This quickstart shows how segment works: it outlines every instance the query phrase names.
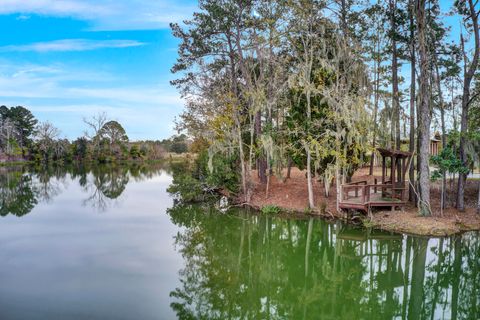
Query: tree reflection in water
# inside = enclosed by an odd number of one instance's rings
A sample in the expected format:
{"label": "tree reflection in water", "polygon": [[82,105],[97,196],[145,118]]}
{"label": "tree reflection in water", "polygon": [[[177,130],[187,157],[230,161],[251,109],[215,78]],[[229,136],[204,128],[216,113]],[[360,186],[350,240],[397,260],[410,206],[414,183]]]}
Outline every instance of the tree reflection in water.
{"label": "tree reflection in water", "polygon": [[125,189],[129,181],[129,169],[125,167],[110,166],[106,167],[103,166],[99,167],[95,167],[91,172],[84,187],[84,189],[91,195],[86,199],[84,201],[84,205],[88,205],[100,211],[105,211],[111,202],[119,197]]}
{"label": "tree reflection in water", "polygon": [[479,271],[480,265],[480,238],[478,234],[468,234],[458,237],[435,239],[407,237],[374,231],[367,231],[350,228],[338,223],[332,225],[316,219],[304,221],[252,215],[241,211],[229,214],[220,214],[208,206],[185,205],[180,203],[169,210],[170,219],[177,225],[182,227],[176,238],[176,246],[184,258],[185,266],[179,273],[181,286],[171,292],[172,301],[171,306],[180,319],[426,319],[480,319]]}
{"label": "tree reflection in water", "polygon": [[117,199],[122,195],[131,178],[135,181],[141,181],[150,178],[163,170],[163,166],[159,164],[144,165],[140,164],[118,165],[78,165],[64,166],[22,166],[0,167],[0,216],[11,215],[22,216],[31,212],[38,203],[50,202],[67,188],[67,174],[71,177],[72,181],[77,181],[82,188],[88,195],[83,204],[95,208],[100,211],[104,211]]}
{"label": "tree reflection in water", "polygon": [[19,217],[29,213],[34,208],[38,201],[32,188],[32,175],[28,173],[22,168],[15,168],[0,167],[0,215],[5,216],[11,214]]}

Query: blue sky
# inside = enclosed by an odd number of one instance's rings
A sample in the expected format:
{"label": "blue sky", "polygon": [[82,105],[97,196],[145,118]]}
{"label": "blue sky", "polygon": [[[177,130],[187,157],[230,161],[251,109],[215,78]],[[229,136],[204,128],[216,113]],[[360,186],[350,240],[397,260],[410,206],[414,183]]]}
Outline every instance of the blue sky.
{"label": "blue sky", "polygon": [[177,40],[173,38],[168,27],[168,22],[178,22],[190,16],[195,9],[196,1],[153,0],[38,0],[34,1],[16,0],[2,0],[0,7],[0,62],[0,104],[9,106],[22,105],[30,109],[39,120],[51,122],[61,130],[63,136],[72,139],[82,135],[86,128],[82,120],[104,110],[110,118],[122,122],[130,139],[163,139],[174,133],[173,118],[181,112],[183,104],[175,88],[168,83],[174,77],[169,71],[176,58]]}
{"label": "blue sky", "polygon": [[[90,117],[99,112],[106,112],[110,118],[122,123],[131,139],[162,139],[174,134],[173,121],[183,108],[183,103],[175,88],[170,86],[169,80],[173,79],[170,69],[176,58],[177,40],[173,38],[168,26],[169,22],[179,22],[190,17],[196,8],[196,0],[0,0],[0,64],[0,104],[9,106],[22,105],[30,109],[39,120],[51,122],[61,130],[64,137],[72,139],[82,135],[86,128],[81,118]],[[445,16],[444,21],[452,27],[451,40],[459,41],[460,24],[457,16]],[[448,0],[441,0],[442,11],[449,11],[452,2]],[[408,65],[404,64],[401,71],[407,84],[409,80]]]}

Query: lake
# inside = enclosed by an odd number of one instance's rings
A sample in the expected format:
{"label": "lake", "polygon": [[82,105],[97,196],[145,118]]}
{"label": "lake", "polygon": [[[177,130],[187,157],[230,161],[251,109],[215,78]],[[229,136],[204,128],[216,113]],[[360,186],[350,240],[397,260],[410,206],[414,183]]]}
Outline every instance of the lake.
{"label": "lake", "polygon": [[38,168],[20,167],[0,167],[0,319],[354,319],[480,319],[480,233],[471,233],[449,238],[419,238],[351,227],[338,223],[328,223],[318,219],[287,219],[255,214],[246,210],[234,209],[224,212],[217,210],[215,204],[185,204],[171,196],[166,190],[172,179],[169,168],[159,165],[132,165],[128,166],[82,166]]}

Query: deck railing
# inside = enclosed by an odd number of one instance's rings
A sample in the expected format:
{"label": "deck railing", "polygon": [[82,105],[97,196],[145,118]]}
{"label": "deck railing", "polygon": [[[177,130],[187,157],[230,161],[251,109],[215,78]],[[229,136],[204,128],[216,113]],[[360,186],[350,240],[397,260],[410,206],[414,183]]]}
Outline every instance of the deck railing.
{"label": "deck railing", "polygon": [[[374,194],[381,193],[383,198],[391,198],[392,200],[391,203],[399,202],[392,199],[401,200],[399,201],[402,202],[404,201],[406,187],[396,186],[392,184],[369,184],[365,181],[359,181],[352,183],[346,184],[341,186],[341,202],[353,201],[352,200],[358,201],[358,204],[366,205],[371,203],[371,195]],[[382,202],[388,203],[389,201],[384,201]],[[353,195],[351,194],[353,191]]]}

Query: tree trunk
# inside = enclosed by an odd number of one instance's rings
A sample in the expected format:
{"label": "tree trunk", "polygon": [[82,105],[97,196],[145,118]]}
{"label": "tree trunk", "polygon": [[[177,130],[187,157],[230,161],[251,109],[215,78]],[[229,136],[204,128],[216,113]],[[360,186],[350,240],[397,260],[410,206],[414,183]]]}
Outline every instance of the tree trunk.
{"label": "tree trunk", "polygon": [[[411,0],[410,5],[409,16],[410,22],[410,36],[411,46],[410,50],[411,68],[410,100],[410,122],[409,145],[409,152],[413,153],[415,149],[415,110],[416,88],[416,75],[415,70],[416,66],[415,47],[414,20],[414,9],[413,0]],[[409,201],[416,203],[416,197],[414,188],[415,178],[415,170],[414,159],[412,159],[412,163],[409,169]]]}
{"label": "tree trunk", "polygon": [[477,210],[477,214],[480,214],[480,181],[479,184],[479,188],[478,195]]}
{"label": "tree trunk", "polygon": [[[236,46],[238,59],[241,70],[246,83],[247,91],[253,92],[254,90],[252,80],[244,59],[241,37],[241,24],[240,19],[237,19],[236,24],[236,31],[234,41]],[[266,183],[266,161],[264,155],[262,154],[257,161],[257,168],[259,176],[261,183]],[[257,139],[261,136],[262,132],[261,121],[261,111],[256,111],[254,119],[254,132]],[[243,2],[240,2],[240,6],[239,10],[241,14],[245,8]],[[248,98],[249,103],[249,107],[252,107],[252,102],[250,98]]]}
{"label": "tree trunk", "polygon": [[[468,163],[466,148],[466,137],[468,129],[468,118],[470,99],[470,86],[478,65],[480,52],[480,36],[478,20],[478,15],[475,9],[475,5],[472,0],[468,0],[469,14],[472,24],[474,32],[474,44],[475,52],[471,63],[467,70],[467,61],[464,44],[463,35],[461,39],[462,50],[464,55],[464,80],[462,100],[461,129],[459,153],[460,151],[460,159],[463,165],[467,167]],[[465,211],[464,194],[466,181],[467,177],[467,173],[460,173],[458,181],[457,200],[457,209],[461,211]]]}
{"label": "tree trunk", "polygon": [[446,206],[445,204],[446,192],[445,193],[446,187],[446,174],[444,171],[442,177],[441,194],[441,216],[443,216],[443,212]]}
{"label": "tree trunk", "polygon": [[[241,125],[238,113],[236,110],[235,115],[235,123],[237,127],[237,135],[239,151],[241,170],[242,190],[245,202],[249,202],[249,193],[247,188],[248,186],[247,179],[248,181],[247,175],[244,155],[242,135],[241,129]],[[227,37],[228,46],[229,48],[230,70],[230,79],[233,93],[237,99],[238,97],[238,88],[235,64],[234,51],[233,45],[230,37]]]}
{"label": "tree trunk", "polygon": [[[267,167],[265,156],[262,151],[257,160],[257,165],[258,175],[259,179],[262,184],[266,184],[267,182],[266,169],[267,171],[266,165]],[[257,111],[255,115],[255,135],[257,142],[257,146],[259,141],[262,134],[261,117],[261,112]]]}
{"label": "tree trunk", "polygon": [[[373,176],[375,155],[376,143],[376,138],[378,127],[377,121],[378,115],[379,93],[379,63],[380,65],[379,59],[381,58],[377,58],[374,63],[375,63],[375,68],[374,66],[375,74],[375,81],[374,88],[375,86],[374,101],[374,128],[373,132],[372,151],[371,159],[370,164],[370,170],[369,174]],[[380,41],[377,41],[376,47],[377,49],[376,54],[378,55],[380,50],[379,45]]]}
{"label": "tree trunk", "polygon": [[339,158],[341,147],[341,143],[340,139],[341,133],[341,127],[339,122],[337,120],[336,127],[336,134],[335,138],[336,150],[337,157],[336,155],[335,170],[335,179],[337,195],[336,208],[339,213],[340,211],[340,202],[343,196],[342,193],[342,178]]}
{"label": "tree trunk", "polygon": [[290,179],[291,175],[291,170],[293,163],[293,162],[291,157],[288,157],[287,173],[286,179]]}
{"label": "tree trunk", "polygon": [[419,204],[419,208],[420,214],[426,216],[431,215],[430,204],[430,185],[429,162],[430,132],[431,112],[430,108],[429,75],[429,58],[427,50],[426,37],[425,0],[418,0],[416,4],[417,5],[416,12],[419,48],[420,64],[420,81],[419,104],[419,121],[418,125],[419,129],[419,152],[420,156],[419,171],[419,191],[420,195]]}
{"label": "tree trunk", "polygon": [[247,176],[245,164],[243,145],[241,130],[240,124],[238,120],[237,121],[237,129],[239,149],[239,154],[241,166],[242,192],[243,190],[244,197],[244,201],[248,203],[250,201],[249,192],[247,188]]}
{"label": "tree trunk", "polygon": [[307,184],[308,192],[309,208],[313,208],[315,207],[314,202],[313,185],[312,181],[311,166],[311,152],[309,146],[307,142],[305,142],[305,148],[307,156]]}
{"label": "tree trunk", "polygon": [[392,101],[393,117],[392,126],[394,126],[395,140],[395,149],[400,150],[401,141],[400,140],[400,107],[399,96],[398,73],[398,62],[397,43],[395,34],[397,30],[396,29],[396,22],[395,18],[396,8],[396,0],[390,0],[390,16],[392,44]]}
{"label": "tree trunk", "polygon": [[[441,117],[442,143],[442,148],[445,148],[446,144],[446,135],[445,112],[445,106],[442,93],[441,86],[439,70],[438,65],[438,60],[436,54],[434,54],[435,70],[435,77],[437,89],[437,92],[439,99]],[[441,212],[443,216],[443,209],[445,209],[446,199],[445,186],[446,188],[446,172],[442,172],[442,182],[441,205]]]}

